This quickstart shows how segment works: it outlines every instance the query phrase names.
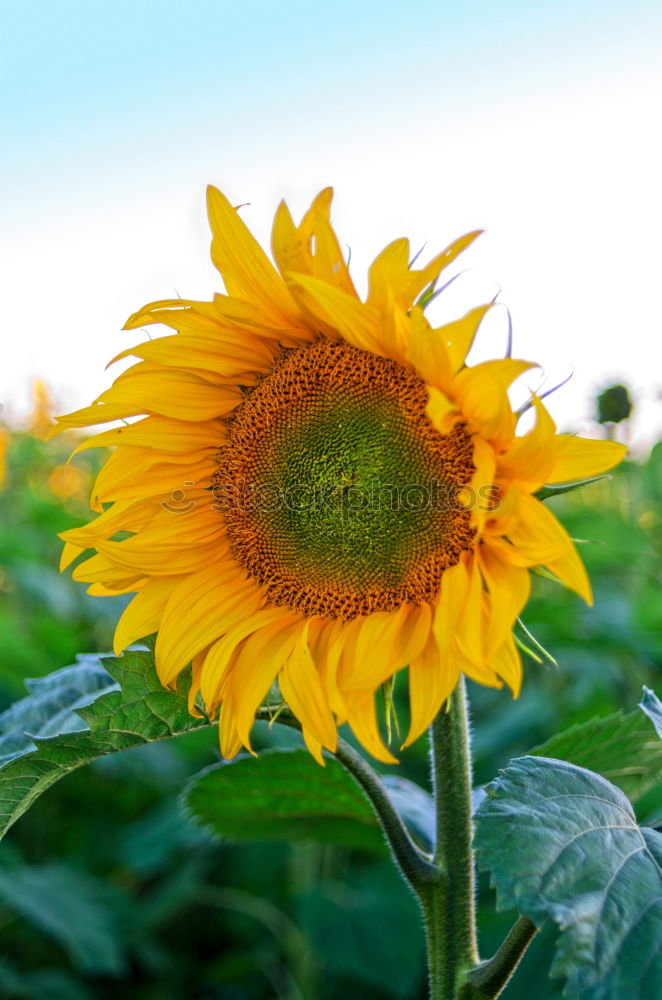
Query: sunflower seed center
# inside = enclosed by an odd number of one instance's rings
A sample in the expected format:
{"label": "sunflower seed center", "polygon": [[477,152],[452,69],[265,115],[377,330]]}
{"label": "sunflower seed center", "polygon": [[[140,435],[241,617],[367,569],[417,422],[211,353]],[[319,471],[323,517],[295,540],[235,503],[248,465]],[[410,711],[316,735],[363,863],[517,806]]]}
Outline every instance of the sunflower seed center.
{"label": "sunflower seed center", "polygon": [[433,601],[438,594],[444,570],[457,562],[462,551],[474,546],[469,512],[457,496],[474,472],[472,442],[463,425],[457,425],[449,435],[439,435],[426,416],[427,392],[424,381],[397,363],[343,343],[324,340],[307,347],[282,352],[271,371],[252,390],[228,421],[228,442],[220,454],[214,488],[218,505],[225,518],[233,555],[265,589],[271,602],[308,614],[348,619],[379,610],[393,610],[405,602]]}

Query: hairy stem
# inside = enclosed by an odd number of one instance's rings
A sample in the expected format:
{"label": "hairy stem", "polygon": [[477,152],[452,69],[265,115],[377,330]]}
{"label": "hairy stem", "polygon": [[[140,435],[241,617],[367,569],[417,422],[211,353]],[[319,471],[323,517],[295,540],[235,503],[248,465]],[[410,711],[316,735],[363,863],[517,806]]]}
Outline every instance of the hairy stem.
{"label": "hairy stem", "polygon": [[[475,916],[475,880],[472,844],[472,781],[468,715],[465,687],[462,679],[430,727],[431,767],[436,817],[436,836],[434,858],[426,856],[412,840],[379,775],[346,741],[339,738],[335,756],[364,791],[371,802],[400,872],[420,899],[425,923],[431,1000],[491,1000],[501,995],[538,928],[526,917],[520,917],[494,956],[481,963],[478,956]],[[299,721],[285,708],[274,718],[269,708],[259,709],[256,717],[300,730]]]}
{"label": "hairy stem", "polygon": [[468,975],[466,980],[471,989],[465,994],[467,998],[496,998],[500,995],[512,976],[538,929],[534,923],[526,916],[520,916],[493,957],[477,966]]}
{"label": "hairy stem", "polygon": [[436,812],[436,828],[435,865],[444,878],[443,887],[432,889],[423,900],[426,924],[431,1000],[455,1000],[468,971],[478,962],[475,920],[474,891],[474,864],[472,848],[471,763],[466,696],[462,678],[446,704],[433,723],[430,732],[432,780]]}
{"label": "hairy stem", "polygon": [[384,785],[378,775],[354,749],[343,740],[339,739],[335,756],[362,788],[370,800],[377,815],[394,857],[403,875],[415,891],[420,892],[426,887],[438,884],[439,878],[437,870],[425,857],[412,840],[399,814],[390,799]]}

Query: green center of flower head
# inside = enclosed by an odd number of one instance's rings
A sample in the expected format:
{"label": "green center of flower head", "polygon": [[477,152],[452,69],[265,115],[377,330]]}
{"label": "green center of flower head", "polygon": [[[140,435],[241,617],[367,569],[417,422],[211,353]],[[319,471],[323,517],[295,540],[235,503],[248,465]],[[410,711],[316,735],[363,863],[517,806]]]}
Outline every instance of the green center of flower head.
{"label": "green center of flower head", "polygon": [[462,426],[446,437],[435,431],[425,413],[427,394],[424,382],[395,362],[344,344],[323,341],[306,348],[286,352],[235,413],[229,424],[228,445],[223,449],[215,484],[218,503],[225,516],[233,555],[259,583],[266,585],[271,600],[307,613],[349,618],[376,610],[392,610],[404,601],[433,600],[438,592],[443,570],[457,561],[462,550],[471,547],[473,537],[468,514],[456,496],[473,472],[471,441]]}
{"label": "green center of flower head", "polygon": [[430,495],[435,486],[422,444],[409,431],[395,400],[324,390],[303,409],[280,421],[262,458],[263,483],[275,486],[260,512],[264,530],[288,543],[288,562],[303,574],[313,574],[329,579],[344,578],[355,587],[399,585],[424,540],[433,545],[435,533],[444,528],[439,517],[435,518]]}

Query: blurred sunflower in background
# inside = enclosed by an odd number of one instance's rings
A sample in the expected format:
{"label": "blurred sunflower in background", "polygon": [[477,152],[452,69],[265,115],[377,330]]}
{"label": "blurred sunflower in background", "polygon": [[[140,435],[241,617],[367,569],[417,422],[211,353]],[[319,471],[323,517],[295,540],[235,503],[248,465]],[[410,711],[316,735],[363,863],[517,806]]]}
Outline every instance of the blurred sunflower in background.
{"label": "blurred sunflower in background", "polygon": [[520,689],[522,663],[511,631],[529,595],[531,567],[541,567],[590,602],[591,592],[585,569],[566,530],[534,495],[543,485],[573,481],[601,473],[620,461],[625,449],[619,444],[560,435],[540,398],[532,398],[536,425],[521,436],[507,390],[533,364],[508,357],[469,366],[464,361],[491,303],[481,305],[455,321],[434,329],[423,314],[440,275],[479,234],[460,238],[421,269],[411,266],[408,240],[395,240],[372,262],[366,301],[359,298],[330,220],[331,190],[320,193],[297,227],[283,202],[274,219],[271,262],[227,199],[212,187],[208,199],[213,258],[227,290],[209,302],[166,300],[150,304],[129,319],[127,329],[161,323],[177,331],[120,353],[140,359],[90,406],[58,419],[57,430],[141,417],[86,440],[80,448],[116,446],[93,486],[92,507],[100,514],[90,525],[64,533],[63,568],[90,548],[96,552],[76,566],[73,574],[96,595],[136,594],[117,623],[115,652],[156,631],[156,666],[166,687],[192,662],[191,712],[201,703],[211,716],[220,708],[221,751],[228,758],[249,743],[255,713],[277,678],[282,697],[299,720],[309,749],[322,762],[321,748],[335,749],[338,725],[347,722],[364,748],[381,761],[394,762],[379,733],[374,693],[398,671],[408,666],[410,726],[405,745],[421,735],[463,674],[482,684]]}

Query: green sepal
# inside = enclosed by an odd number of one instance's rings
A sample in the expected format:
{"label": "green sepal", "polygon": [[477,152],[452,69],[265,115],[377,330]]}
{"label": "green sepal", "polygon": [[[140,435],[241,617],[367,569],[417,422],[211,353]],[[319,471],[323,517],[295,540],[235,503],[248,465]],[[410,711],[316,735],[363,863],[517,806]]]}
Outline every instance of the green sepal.
{"label": "green sepal", "polygon": [[558,485],[545,485],[533,494],[535,498],[542,501],[551,497],[574,491],[590,484],[611,479],[611,475],[599,475],[576,482]]}

